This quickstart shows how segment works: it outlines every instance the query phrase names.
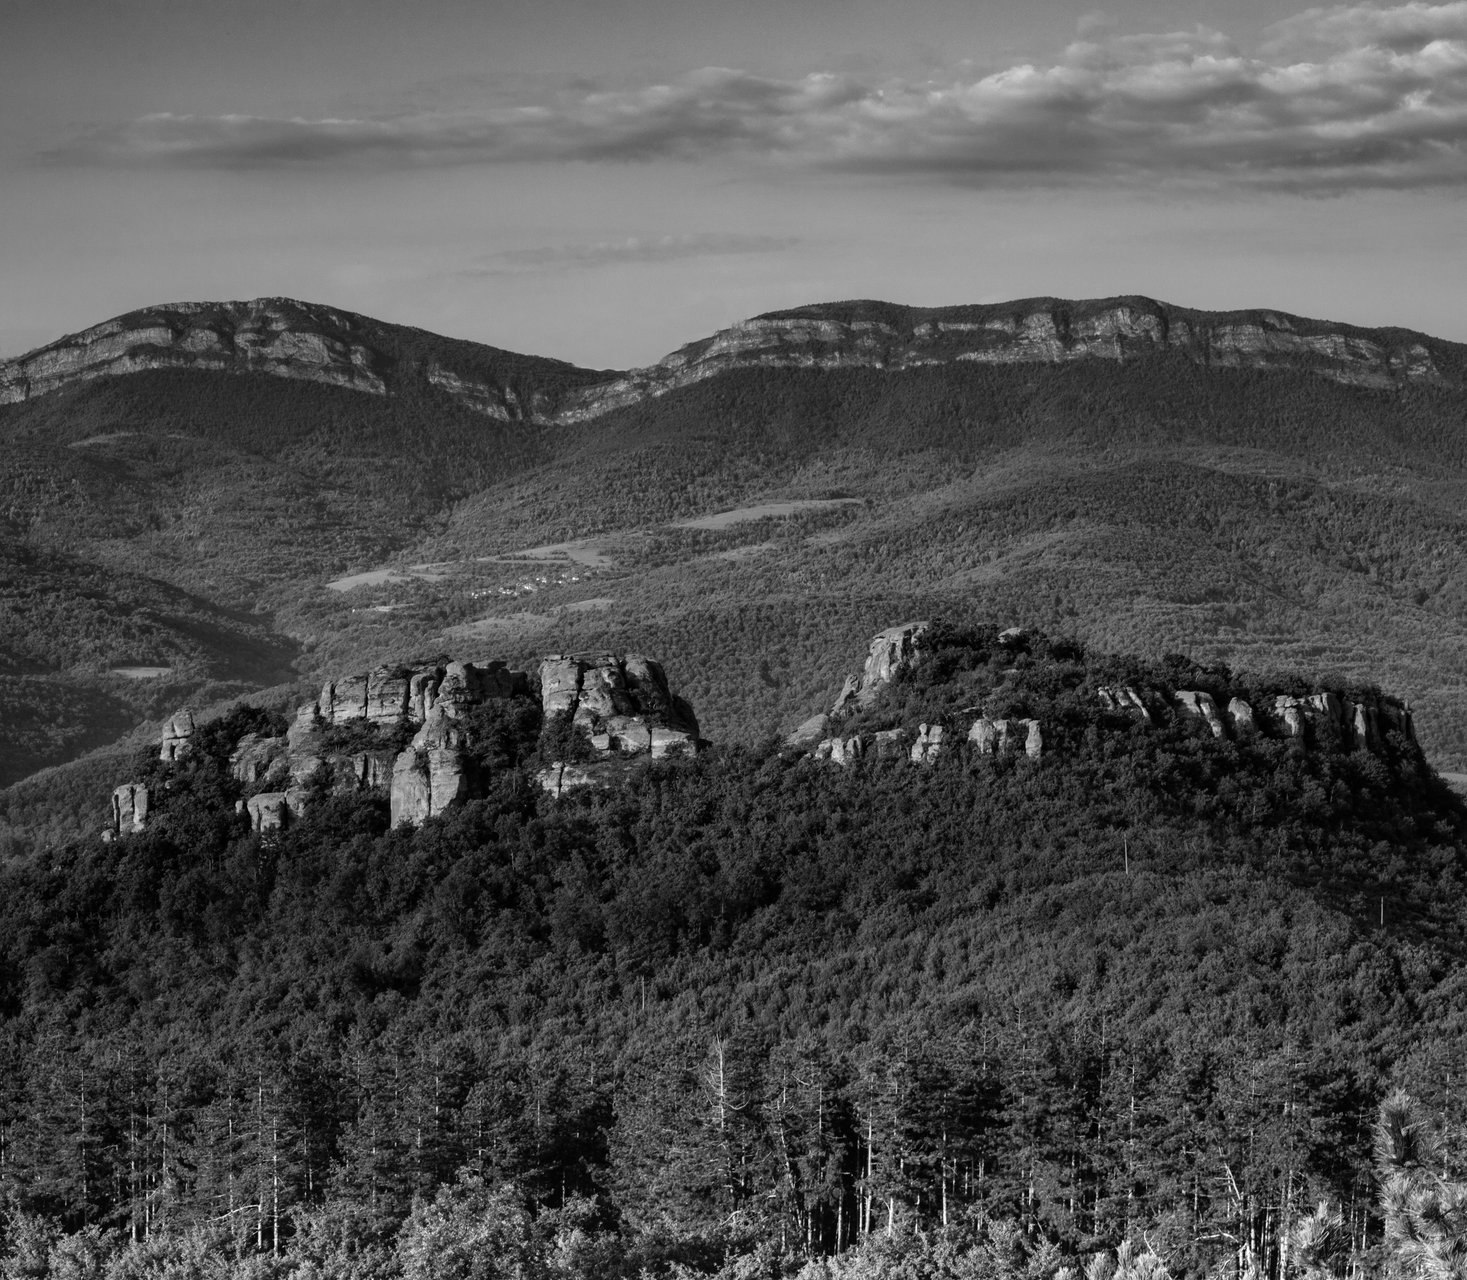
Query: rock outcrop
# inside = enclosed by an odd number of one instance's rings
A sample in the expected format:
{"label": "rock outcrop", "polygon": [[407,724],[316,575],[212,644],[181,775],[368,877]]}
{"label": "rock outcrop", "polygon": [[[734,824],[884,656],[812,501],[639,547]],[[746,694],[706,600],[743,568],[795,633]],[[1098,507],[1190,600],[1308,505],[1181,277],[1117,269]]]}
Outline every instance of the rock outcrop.
{"label": "rock outcrop", "polygon": [[187,752],[190,740],[195,731],[195,722],[191,711],[186,708],[175,713],[164,722],[161,738],[159,758],[166,763],[173,763]]}
{"label": "rock outcrop", "polygon": [[1152,713],[1138,691],[1133,686],[1100,686],[1097,690],[1097,696],[1106,710],[1131,712],[1147,724],[1154,723]]}
{"label": "rock outcrop", "polygon": [[1175,700],[1184,713],[1205,720],[1215,738],[1225,737],[1225,730],[1214,700],[1206,691],[1177,691],[1174,696]]}
{"label": "rock outcrop", "polygon": [[689,703],[673,695],[660,664],[636,654],[587,653],[546,656],[540,670],[542,709],[547,726],[555,717],[568,717],[573,725],[585,732],[593,749],[600,755],[649,755],[655,758],[696,751],[700,740],[696,718]]}
{"label": "rock outcrop", "polygon": [[848,677],[832,709],[831,715],[838,718],[868,707],[887,685],[914,662],[921,651],[923,638],[930,628],[930,622],[924,620],[902,623],[879,632],[870,642],[862,672]]}
{"label": "rock outcrop", "polygon": [[112,796],[112,816],[110,832],[116,835],[132,834],[145,829],[150,806],[150,791],[144,784],[130,783],[116,787]]}
{"label": "rock outcrop", "polygon": [[1228,703],[1227,712],[1234,736],[1241,739],[1257,732],[1257,724],[1252,707],[1247,701],[1234,696]]}
{"label": "rock outcrop", "polygon": [[230,758],[231,775],[239,782],[250,787],[266,784],[289,774],[289,740],[284,737],[265,737],[252,733],[246,735],[240,740]]}
{"label": "rock outcrop", "polygon": [[944,726],[940,724],[928,724],[924,723],[919,726],[918,735],[911,748],[909,758],[912,763],[921,764],[931,764],[942,752],[945,734]]}
{"label": "rock outcrop", "polygon": [[969,729],[968,740],[980,755],[1000,756],[1019,749],[1021,741],[1024,753],[1031,759],[1041,758],[1043,753],[1043,735],[1039,722],[1031,718],[1014,719],[980,717]]}
{"label": "rock outcrop", "polygon": [[249,797],[245,802],[245,808],[250,820],[251,830],[256,833],[265,833],[283,828],[287,823],[291,814],[286,792],[266,792]]}
{"label": "rock outcrop", "polygon": [[[1228,701],[1225,714],[1220,713],[1213,697],[1205,691],[1177,690],[1172,697],[1177,714],[1204,721],[1214,737],[1242,740],[1262,733],[1294,740],[1303,745],[1323,734],[1326,740],[1350,750],[1377,750],[1382,742],[1382,723],[1398,734],[1409,748],[1418,750],[1411,713],[1403,702],[1383,696],[1368,702],[1348,701],[1327,690],[1303,696],[1277,695],[1262,722],[1250,703],[1235,696]],[[1155,704],[1156,696],[1130,687],[1100,686],[1095,690],[1097,700],[1108,712],[1133,711],[1154,723],[1146,709],[1148,700]]]}

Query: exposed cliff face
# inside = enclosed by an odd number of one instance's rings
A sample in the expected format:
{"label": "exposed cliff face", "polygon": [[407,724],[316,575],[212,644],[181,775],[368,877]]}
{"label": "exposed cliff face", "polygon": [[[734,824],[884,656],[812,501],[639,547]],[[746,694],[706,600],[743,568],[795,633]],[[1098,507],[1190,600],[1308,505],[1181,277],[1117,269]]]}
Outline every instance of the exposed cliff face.
{"label": "exposed cliff face", "polygon": [[877,368],[897,370],[959,362],[1008,363],[1052,363],[1091,358],[1119,361],[1157,351],[1179,351],[1199,364],[1221,368],[1302,368],[1346,383],[1380,387],[1412,382],[1439,383],[1447,380],[1432,352],[1433,341],[1419,335],[1313,321],[1273,311],[1209,313],[1137,297],[1075,302],[1045,298],[990,305],[942,308],[907,308],[872,301],[822,305],[756,317],[674,352],[652,369],[634,371],[614,385],[593,393],[608,398],[655,394],[733,368]]}
{"label": "exposed cliff face", "polygon": [[[490,767],[474,753],[474,714],[489,703],[533,698],[530,677],[497,661],[481,665],[454,661],[440,665],[384,666],[327,680],[316,698],[298,708],[286,732],[278,737],[247,733],[233,744],[227,768],[247,793],[236,807],[256,834],[280,830],[305,814],[315,789],[325,784],[339,791],[377,790],[387,794],[392,823],[416,826],[484,793]],[[540,773],[540,784],[555,795],[582,786],[609,782],[638,757],[689,754],[703,746],[692,706],[672,692],[661,664],[640,655],[594,654],[548,656],[542,664],[541,750],[554,762]],[[135,782],[115,789],[106,839],[144,830],[149,810],[149,788]],[[559,712],[588,738],[596,758],[579,764],[553,759],[542,729]],[[196,727],[191,713],[184,710],[165,721],[160,746],[161,761],[172,765],[187,751]]]}
{"label": "exposed cliff face", "polygon": [[649,755],[656,757],[697,749],[699,729],[690,704],[672,694],[661,665],[641,655],[590,654],[549,656],[542,663],[540,673],[543,713],[547,722],[557,715],[569,715],[573,724],[587,733],[592,747],[598,754]]}
{"label": "exposed cliff face", "polygon": [[551,421],[563,391],[590,383],[605,383],[611,375],[580,369],[560,361],[519,356],[479,344],[438,337],[325,306],[283,298],[261,298],[248,301],[175,303],[144,309],[105,322],[0,365],[0,404],[19,402],[97,378],[162,369],[256,373],[327,384],[379,396],[398,392],[411,385],[437,390],[471,410],[505,421]]}
{"label": "exposed cliff face", "polygon": [[270,374],[387,396],[413,384],[442,394],[468,409],[501,420],[553,425],[585,421],[736,368],[866,368],[901,370],[956,363],[1055,363],[1086,359],[1124,360],[1159,351],[1175,351],[1208,368],[1304,369],[1346,383],[1372,387],[1451,383],[1440,356],[1457,348],[1423,335],[1310,320],[1275,311],[1204,312],[1137,297],[1082,301],[1042,298],[988,305],[920,309],[870,301],[824,304],[758,316],[677,349],[652,366],[626,371],[597,371],[421,333],[316,304],[271,297],[242,302],[170,304],[129,313],[0,365],[0,404],[18,402],[91,379],[156,369],[187,369]]}

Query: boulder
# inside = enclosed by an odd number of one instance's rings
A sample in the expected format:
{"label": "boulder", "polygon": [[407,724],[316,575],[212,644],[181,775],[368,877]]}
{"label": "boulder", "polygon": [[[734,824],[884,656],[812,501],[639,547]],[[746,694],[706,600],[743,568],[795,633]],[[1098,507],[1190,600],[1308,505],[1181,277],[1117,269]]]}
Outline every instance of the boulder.
{"label": "boulder", "polygon": [[1000,739],[999,722],[995,722],[985,717],[981,717],[969,728],[968,741],[973,744],[980,755],[994,755],[998,752]]}
{"label": "boulder", "polygon": [[1030,718],[993,720],[981,716],[970,729],[967,739],[974,744],[979,755],[1002,755],[1018,748],[1021,741],[1026,755],[1031,758],[1041,758],[1043,750],[1043,735],[1039,721]]}
{"label": "boulder", "polygon": [[265,792],[248,798],[245,804],[253,832],[262,833],[283,828],[288,820],[289,808],[286,792]]}
{"label": "boulder", "polygon": [[1215,738],[1225,737],[1225,730],[1214,700],[1206,691],[1175,691],[1174,699],[1183,712],[1195,718],[1204,719]]}
{"label": "boulder", "polygon": [[557,763],[537,773],[537,780],[542,788],[557,799],[568,791],[599,784],[601,780],[590,769],[577,765]]}
{"label": "boulder", "polygon": [[1274,715],[1282,724],[1285,736],[1302,741],[1304,736],[1305,725],[1302,700],[1291,696],[1280,695],[1275,698],[1274,707]]}
{"label": "boulder", "polygon": [[912,763],[931,764],[941,752],[944,738],[944,727],[939,724],[929,725],[924,723],[919,726],[918,736],[910,751],[910,759]]}
{"label": "boulder", "polygon": [[1135,714],[1148,725],[1154,722],[1150,711],[1142,697],[1133,686],[1099,686],[1097,690],[1097,698],[1106,710],[1114,712],[1125,712]]}
{"label": "boulder", "polygon": [[[872,746],[877,759],[895,759],[907,757],[908,753],[904,745],[904,732],[898,728],[876,732]],[[829,718],[821,717],[822,721]]]}
{"label": "boulder", "polygon": [[802,722],[785,740],[785,746],[800,748],[811,748],[828,734],[831,723],[831,716],[825,713],[820,713]]}
{"label": "boulder", "polygon": [[111,831],[118,835],[140,832],[145,828],[150,802],[150,791],[144,784],[130,783],[115,788],[112,797],[112,818]]}
{"label": "boulder", "polygon": [[1227,714],[1235,736],[1241,738],[1256,733],[1257,727],[1252,707],[1246,700],[1235,697],[1228,702]]}
{"label": "boulder", "polygon": [[812,753],[813,758],[829,762],[843,767],[860,759],[864,753],[863,741],[858,737],[843,738],[836,736],[824,740],[818,744]]}
{"label": "boulder", "polygon": [[162,732],[159,759],[170,764],[186,753],[190,739],[195,731],[194,719],[191,711],[183,708],[165,721]]}

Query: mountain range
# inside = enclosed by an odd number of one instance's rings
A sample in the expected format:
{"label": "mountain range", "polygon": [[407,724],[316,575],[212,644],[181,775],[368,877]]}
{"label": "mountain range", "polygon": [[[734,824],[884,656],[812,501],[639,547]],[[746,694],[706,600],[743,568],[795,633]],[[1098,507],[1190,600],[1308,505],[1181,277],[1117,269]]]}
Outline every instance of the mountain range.
{"label": "mountain range", "polygon": [[452,653],[530,661],[544,652],[629,648],[660,655],[715,741],[751,741],[788,730],[828,700],[868,634],[899,616],[998,618],[1074,634],[1100,650],[1184,651],[1243,670],[1321,669],[1378,682],[1412,702],[1423,746],[1439,768],[1467,766],[1467,576],[1461,555],[1467,455],[1467,347],[1404,330],[1361,328],[1267,311],[1205,312],[1131,297],[928,308],[856,300],[768,313],[698,340],[641,370],[586,370],[287,299],[163,305],[127,314],[0,365],[0,784],[0,823],[19,840],[95,825],[115,754],[177,707],[222,705],[243,695],[282,705],[332,671]]}

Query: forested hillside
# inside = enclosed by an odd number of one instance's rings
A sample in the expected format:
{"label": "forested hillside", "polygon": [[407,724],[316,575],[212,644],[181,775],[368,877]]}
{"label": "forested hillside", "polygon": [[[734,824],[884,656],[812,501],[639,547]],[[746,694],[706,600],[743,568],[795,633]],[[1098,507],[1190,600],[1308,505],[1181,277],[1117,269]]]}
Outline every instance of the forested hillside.
{"label": "forested hillside", "polygon": [[[1407,333],[1349,331],[1388,350],[1425,342],[1440,378],[1348,386],[1278,352],[1268,368],[1216,368],[1176,350],[1126,349],[1124,357],[903,367],[733,367],[575,422],[496,417],[426,375],[436,363],[530,396],[597,385],[592,372],[491,351],[475,366],[468,344],[400,333],[386,363],[403,374],[384,395],[267,374],[178,367],[101,378],[0,408],[0,513],[12,551],[0,650],[25,656],[8,671],[1,784],[98,747],[188,701],[203,707],[250,685],[278,698],[345,668],[437,651],[515,658],[601,646],[674,654],[711,739],[748,744],[787,729],[832,695],[857,638],[895,617],[934,614],[1028,622],[1080,635],[1097,650],[1191,654],[1243,668],[1302,666],[1386,684],[1412,702],[1426,750],[1441,768],[1467,768],[1467,569],[1462,560],[1467,424],[1459,348]],[[74,823],[91,782],[48,774],[54,803],[0,794],[0,836],[26,845]],[[371,323],[358,318],[334,338],[364,343]],[[1325,336],[1323,322],[1293,322],[1302,342]],[[98,629],[106,610],[127,621]]]}
{"label": "forested hillside", "polygon": [[[280,722],[247,708],[201,729],[172,773],[137,760],[160,800],[144,832],[35,854],[0,871],[0,1163],[10,1274],[146,1275],[170,1266],[374,1277],[520,1274],[792,1274],[812,1259],[839,1257],[840,1274],[1049,1275],[1127,1240],[1149,1241],[1176,1275],[1249,1265],[1270,1276],[1289,1270],[1290,1231],[1325,1196],[1340,1204],[1345,1244],[1374,1249],[1382,1238],[1370,1138],[1378,1107],[1397,1084],[1460,1120],[1464,810],[1406,735],[1386,731],[1370,750],[1313,728],[1308,737],[1215,736],[1202,719],[1177,714],[1151,723],[1104,707],[1102,685],[1268,701],[1322,687],[1192,662],[1093,655],[1077,643],[948,625],[851,725],[870,731],[991,715],[1031,716],[1044,726],[1044,755],[983,755],[958,737],[929,765],[871,757],[845,770],[772,742],[635,765],[620,784],[553,801],[534,780],[547,751],[510,707],[501,732],[480,724],[490,794],[413,830],[388,830],[381,793],[338,793],[324,775],[302,822],[252,836],[226,762],[240,733]],[[1377,697],[1359,684],[1323,683],[1342,697]]]}

